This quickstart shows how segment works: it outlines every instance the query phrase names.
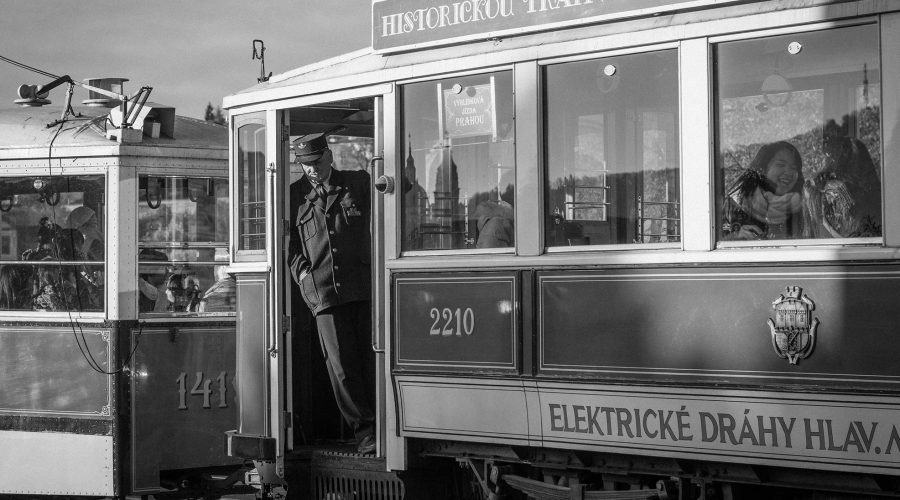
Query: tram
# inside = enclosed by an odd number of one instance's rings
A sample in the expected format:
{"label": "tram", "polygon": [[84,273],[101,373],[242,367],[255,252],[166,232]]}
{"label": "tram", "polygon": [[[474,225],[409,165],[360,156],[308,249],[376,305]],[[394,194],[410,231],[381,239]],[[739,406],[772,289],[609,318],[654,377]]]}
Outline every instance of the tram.
{"label": "tram", "polygon": [[203,496],[244,479],[242,462],[224,454],[221,434],[236,425],[234,285],[228,276],[228,189],[226,127],[175,115],[175,108],[147,101],[147,93],[125,105],[108,95],[123,95],[124,79],[91,79],[83,104],[71,103],[72,85],[62,107],[54,94],[23,96],[24,108],[4,109],[0,117],[0,392],[0,496],[117,497],[136,495]]}
{"label": "tram", "polygon": [[[287,486],[288,498],[326,498],[876,498],[900,496],[900,377],[894,343],[900,293],[900,143],[900,5],[888,1],[572,0],[372,1],[372,47],[276,75],[223,101],[229,113],[234,244],[232,269],[237,283],[238,427],[226,436],[230,455],[255,461],[268,492]],[[303,174],[292,154],[293,142],[310,133],[327,133],[337,169],[367,170],[372,180],[371,289],[378,427],[376,455],[367,457],[346,446],[347,432],[332,405],[313,322],[286,267],[287,240],[297,224],[289,187]]]}

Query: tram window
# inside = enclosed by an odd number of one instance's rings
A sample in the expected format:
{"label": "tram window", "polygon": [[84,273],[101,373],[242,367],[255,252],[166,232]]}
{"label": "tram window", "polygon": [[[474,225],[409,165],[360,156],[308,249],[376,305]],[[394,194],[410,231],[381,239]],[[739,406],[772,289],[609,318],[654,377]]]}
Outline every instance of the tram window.
{"label": "tram window", "polygon": [[228,263],[228,183],[226,179],[205,177],[163,177],[143,175],[139,177],[138,223],[138,309],[140,313],[167,313],[234,312],[234,280],[223,271]]}
{"label": "tram window", "polygon": [[880,80],[877,25],[866,25],[723,43],[715,46],[717,113],[716,154],[718,234],[721,241],[879,237],[882,233],[881,207]]}
{"label": "tram window", "polygon": [[265,192],[266,145],[265,137],[266,127],[259,123],[249,123],[237,128],[236,142],[237,146],[237,156],[236,161],[237,167],[238,233],[237,237],[238,250],[244,251],[265,250],[265,205],[266,201]]}
{"label": "tram window", "polygon": [[404,149],[407,153],[400,184],[401,203],[402,250],[407,251],[514,247],[515,144],[514,109],[511,71],[498,72],[408,84],[403,87],[403,125]]}
{"label": "tram window", "polygon": [[81,176],[23,177],[0,177],[0,293],[0,311],[26,310],[43,311],[102,311],[104,306],[104,247],[105,181],[102,175]]}
{"label": "tram window", "polygon": [[547,186],[545,244],[551,247],[618,244],[669,243],[680,241],[680,205],[678,131],[678,77],[677,54],[675,50],[663,51],[549,65],[545,69],[546,108],[545,119]]}

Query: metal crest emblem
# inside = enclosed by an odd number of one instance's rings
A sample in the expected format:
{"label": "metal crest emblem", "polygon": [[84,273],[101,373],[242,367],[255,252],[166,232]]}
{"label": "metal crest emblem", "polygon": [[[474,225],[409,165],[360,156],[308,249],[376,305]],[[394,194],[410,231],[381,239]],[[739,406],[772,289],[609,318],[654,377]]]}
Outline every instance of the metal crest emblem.
{"label": "metal crest emblem", "polygon": [[802,288],[798,286],[787,286],[784,293],[771,304],[775,312],[775,319],[769,318],[767,322],[770,328],[772,344],[779,357],[786,359],[792,364],[796,365],[799,360],[809,357],[815,347],[816,337],[816,332],[819,322],[817,318],[813,318],[811,313],[815,308],[813,301],[803,294]]}

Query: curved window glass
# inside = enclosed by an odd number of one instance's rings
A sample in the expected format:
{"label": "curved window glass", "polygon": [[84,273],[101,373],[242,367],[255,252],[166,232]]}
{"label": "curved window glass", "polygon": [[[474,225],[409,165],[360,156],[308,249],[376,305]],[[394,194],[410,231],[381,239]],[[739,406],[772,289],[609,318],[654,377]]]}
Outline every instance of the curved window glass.
{"label": "curved window glass", "polygon": [[138,309],[140,313],[171,313],[234,312],[235,281],[223,271],[229,262],[228,249],[228,183],[226,179],[205,177],[162,177],[142,175],[139,180],[138,231]]}
{"label": "curved window glass", "polygon": [[237,243],[239,251],[265,250],[265,210],[266,126],[260,123],[248,123],[237,128],[236,142],[237,146],[237,156],[236,160],[238,189],[237,193],[238,207],[238,232]]}
{"label": "curved window glass", "polygon": [[680,241],[680,210],[678,128],[678,71],[676,50],[664,51],[550,65],[545,68],[546,106],[546,167],[547,171],[545,243],[548,247],[645,243],[667,243]]}
{"label": "curved window glass", "polygon": [[411,84],[403,86],[403,128],[405,159],[398,187],[402,214],[402,251],[514,247],[515,144],[514,109],[511,72],[506,71]]}
{"label": "curved window glass", "polygon": [[717,114],[717,162],[718,239],[726,241],[878,237],[882,235],[881,192],[880,80],[877,25],[867,25],[724,43],[715,46]]}
{"label": "curved window glass", "polygon": [[104,305],[105,203],[104,199],[105,181],[102,175],[71,176],[0,178],[0,310],[69,311],[103,311]]}

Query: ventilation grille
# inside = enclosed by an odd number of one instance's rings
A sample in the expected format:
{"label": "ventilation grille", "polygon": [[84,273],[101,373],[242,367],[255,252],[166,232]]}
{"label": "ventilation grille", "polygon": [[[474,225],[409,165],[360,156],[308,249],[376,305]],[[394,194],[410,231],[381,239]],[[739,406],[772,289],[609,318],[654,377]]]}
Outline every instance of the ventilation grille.
{"label": "ventilation grille", "polygon": [[403,484],[394,473],[341,469],[320,469],[314,468],[311,472],[312,477],[311,486],[314,500],[403,500],[405,493]]}

